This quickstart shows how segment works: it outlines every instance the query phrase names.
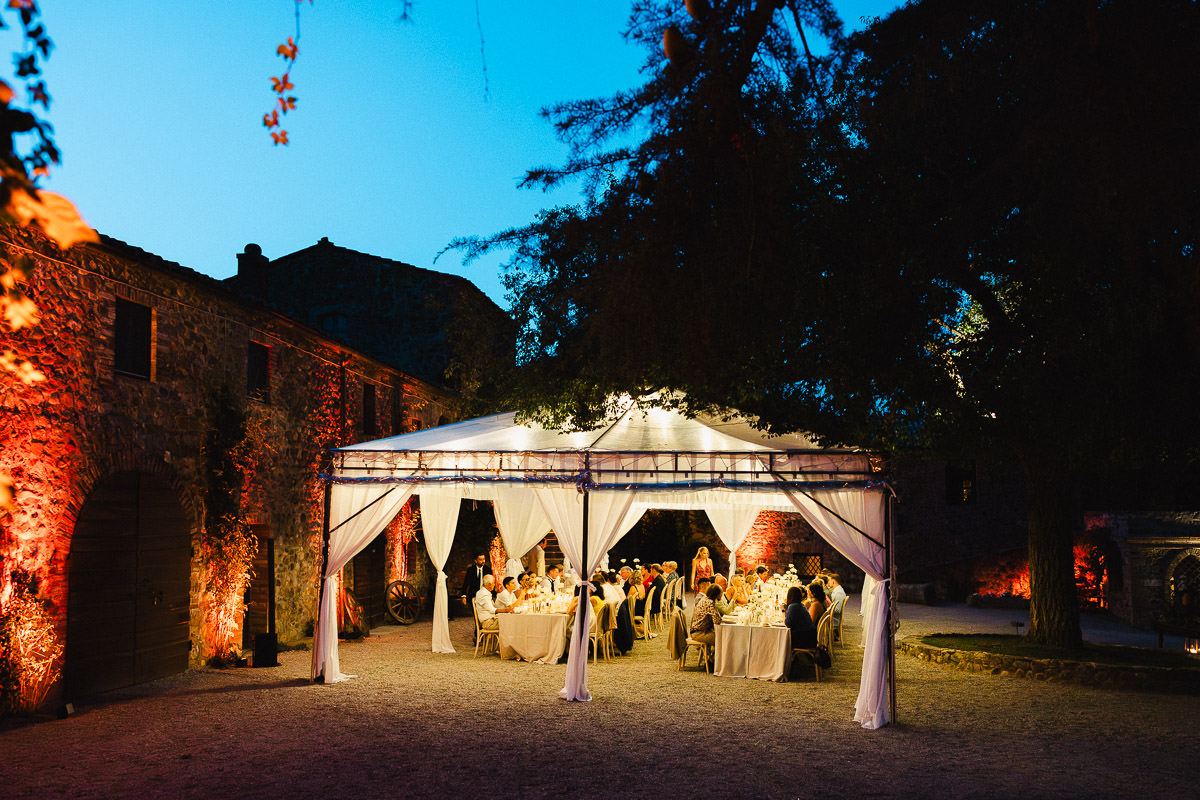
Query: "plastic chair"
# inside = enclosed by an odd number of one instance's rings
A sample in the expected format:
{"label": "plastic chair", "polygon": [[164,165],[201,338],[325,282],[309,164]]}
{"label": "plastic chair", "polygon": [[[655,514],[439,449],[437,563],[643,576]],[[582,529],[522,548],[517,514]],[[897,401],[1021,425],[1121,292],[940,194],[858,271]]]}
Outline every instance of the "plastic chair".
{"label": "plastic chair", "polygon": [[485,656],[491,653],[493,647],[496,654],[499,654],[498,629],[494,630],[484,630],[481,626],[478,614],[478,609],[473,599],[470,602],[472,608],[476,632],[476,641],[474,657],[478,657],[480,645],[483,645],[484,653]]}

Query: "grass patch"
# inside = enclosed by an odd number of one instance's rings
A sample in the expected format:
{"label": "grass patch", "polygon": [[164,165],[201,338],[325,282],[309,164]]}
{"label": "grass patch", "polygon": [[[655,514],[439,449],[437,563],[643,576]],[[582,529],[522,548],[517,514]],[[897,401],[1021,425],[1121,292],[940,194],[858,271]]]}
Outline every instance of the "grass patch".
{"label": "grass patch", "polygon": [[1086,643],[1079,649],[1026,643],[1023,638],[1015,635],[989,634],[932,634],[921,637],[922,643],[935,647],[968,651],[980,651],[1009,656],[1034,659],[1052,659],[1091,662],[1112,665],[1135,667],[1139,666],[1200,668],[1200,661],[1180,651],[1107,644]]}

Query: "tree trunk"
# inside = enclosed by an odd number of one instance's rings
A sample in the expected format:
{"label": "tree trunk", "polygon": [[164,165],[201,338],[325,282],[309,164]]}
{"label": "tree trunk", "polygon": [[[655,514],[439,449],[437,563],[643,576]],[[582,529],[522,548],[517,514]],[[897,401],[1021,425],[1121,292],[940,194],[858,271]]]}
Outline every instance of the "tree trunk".
{"label": "tree trunk", "polygon": [[1066,469],[1058,458],[1051,456],[1047,458],[1024,458],[1027,482],[1030,585],[1030,624],[1026,640],[1033,643],[1067,647],[1080,647],[1082,640],[1079,619],[1079,607],[1075,578],[1070,495]]}

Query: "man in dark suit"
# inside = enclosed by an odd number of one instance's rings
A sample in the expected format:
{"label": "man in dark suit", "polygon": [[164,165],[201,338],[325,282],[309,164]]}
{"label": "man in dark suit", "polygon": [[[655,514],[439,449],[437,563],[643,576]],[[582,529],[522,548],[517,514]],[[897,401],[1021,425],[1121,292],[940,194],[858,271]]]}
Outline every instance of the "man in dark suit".
{"label": "man in dark suit", "polygon": [[474,598],[483,584],[483,576],[492,574],[492,569],[483,553],[475,557],[474,561],[466,570],[461,591],[464,603],[470,603]]}
{"label": "man in dark suit", "polygon": [[647,596],[651,590],[655,590],[650,612],[655,615],[661,611],[661,602],[663,590],[665,589],[666,581],[662,574],[662,568],[659,563],[650,564],[649,571],[651,578],[651,582],[647,588]]}

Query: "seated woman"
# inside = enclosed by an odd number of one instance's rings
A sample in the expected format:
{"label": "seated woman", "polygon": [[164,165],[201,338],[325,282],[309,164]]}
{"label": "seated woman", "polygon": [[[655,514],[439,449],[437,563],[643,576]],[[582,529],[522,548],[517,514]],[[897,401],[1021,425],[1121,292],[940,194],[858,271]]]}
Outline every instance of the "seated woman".
{"label": "seated woman", "polygon": [[750,599],[750,591],[746,583],[744,575],[735,573],[726,592],[727,599],[733,602],[738,606],[746,605]]}
{"label": "seated woman", "polygon": [[819,581],[815,580],[809,584],[808,589],[809,600],[806,605],[810,615],[811,621],[815,628],[826,609],[826,597],[823,584]]}
{"label": "seated woman", "polygon": [[689,637],[711,646],[715,644],[715,625],[721,623],[721,614],[716,610],[715,600],[722,595],[721,587],[714,585],[709,585],[706,591],[702,594],[697,595],[691,623],[689,630]]}
{"label": "seated woman", "polygon": [[[600,610],[604,603],[601,590],[596,584],[592,584],[590,597],[591,613],[589,625],[594,625],[599,616]],[[565,612],[568,616],[568,631],[572,631],[577,612],[580,594],[584,591],[584,584],[579,584],[576,588],[573,596]]]}
{"label": "seated woman", "polygon": [[786,606],[785,617],[785,623],[791,633],[791,643],[793,648],[814,648],[817,643],[817,632],[809,611],[804,602],[806,595],[805,590],[797,586],[792,586],[787,592],[785,602]]}
{"label": "seated woman", "polygon": [[634,603],[634,610],[635,616],[643,615],[646,593],[643,583],[644,577],[640,568],[634,570],[625,589],[627,598]]}

